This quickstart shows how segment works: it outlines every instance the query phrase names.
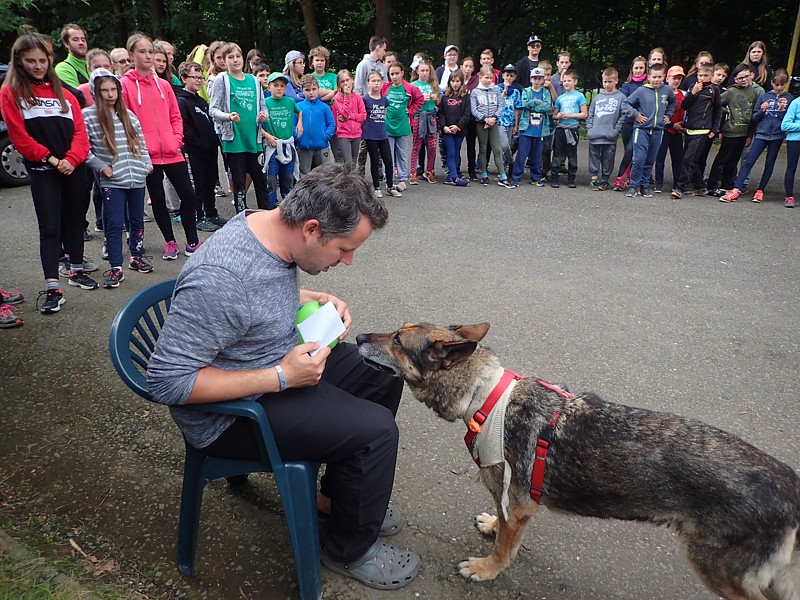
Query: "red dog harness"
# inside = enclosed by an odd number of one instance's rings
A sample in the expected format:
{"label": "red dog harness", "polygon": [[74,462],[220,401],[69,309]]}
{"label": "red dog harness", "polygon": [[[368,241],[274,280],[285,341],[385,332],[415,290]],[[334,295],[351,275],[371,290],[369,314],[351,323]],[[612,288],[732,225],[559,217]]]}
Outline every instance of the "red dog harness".
{"label": "red dog harness", "polygon": [[[555,411],[549,423],[540,434],[537,440],[531,483],[530,494],[532,499],[538,504],[541,500],[546,462],[550,442],[567,400],[574,398],[574,395],[540,379],[535,379],[536,383],[562,396],[562,406]],[[476,437],[480,432],[484,423],[499,400],[513,381],[524,379],[525,377],[506,369],[500,380],[489,395],[486,400],[470,419],[464,440],[468,449],[472,454],[472,446]],[[474,459],[476,463],[480,468],[480,459]]]}

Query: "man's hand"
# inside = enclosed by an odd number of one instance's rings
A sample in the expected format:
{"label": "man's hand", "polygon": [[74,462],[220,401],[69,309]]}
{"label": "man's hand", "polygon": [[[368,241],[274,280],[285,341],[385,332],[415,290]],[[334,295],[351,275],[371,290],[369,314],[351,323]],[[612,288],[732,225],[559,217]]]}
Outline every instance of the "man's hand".
{"label": "man's hand", "polygon": [[[295,347],[286,354],[280,364],[284,372],[287,388],[295,388],[312,386],[319,383],[325,368],[327,359],[331,351],[328,346],[320,347],[320,341],[303,343]],[[318,348],[321,348],[314,357],[309,354]]]}

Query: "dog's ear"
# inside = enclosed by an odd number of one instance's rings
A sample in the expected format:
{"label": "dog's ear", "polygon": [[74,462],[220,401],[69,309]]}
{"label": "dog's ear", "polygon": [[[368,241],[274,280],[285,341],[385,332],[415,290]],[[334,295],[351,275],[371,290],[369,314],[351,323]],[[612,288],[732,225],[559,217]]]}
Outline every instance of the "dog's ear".
{"label": "dog's ear", "polygon": [[490,327],[490,323],[482,323],[471,325],[451,325],[449,329],[456,332],[462,337],[467,340],[478,342],[484,338]]}
{"label": "dog's ear", "polygon": [[477,341],[466,340],[464,341],[442,342],[436,344],[440,352],[441,364],[442,369],[449,369],[467,359],[474,352],[477,347]]}

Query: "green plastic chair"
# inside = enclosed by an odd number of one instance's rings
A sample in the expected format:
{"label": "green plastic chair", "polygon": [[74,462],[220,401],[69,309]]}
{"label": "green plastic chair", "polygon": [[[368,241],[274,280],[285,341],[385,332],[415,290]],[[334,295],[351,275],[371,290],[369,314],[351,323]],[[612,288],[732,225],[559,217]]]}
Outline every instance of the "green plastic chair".
{"label": "green plastic chair", "polygon": [[[261,459],[257,461],[236,460],[207,457],[184,440],[186,451],[178,534],[177,562],[179,570],[186,576],[193,576],[203,489],[208,482],[215,479],[236,477],[255,472],[273,472],[284,508],[295,560],[301,600],[318,600],[322,595],[319,538],[317,520],[316,487],[318,464],[305,461],[284,462],[281,458],[267,417],[260,403],[237,400],[217,403],[184,405],[194,410],[231,415],[251,419],[261,445]],[[175,279],[154,284],[135,294],[119,311],[112,324],[109,337],[109,351],[114,367],[125,384],[139,396],[151,401],[146,382],[146,368],[168,313],[175,284]]]}

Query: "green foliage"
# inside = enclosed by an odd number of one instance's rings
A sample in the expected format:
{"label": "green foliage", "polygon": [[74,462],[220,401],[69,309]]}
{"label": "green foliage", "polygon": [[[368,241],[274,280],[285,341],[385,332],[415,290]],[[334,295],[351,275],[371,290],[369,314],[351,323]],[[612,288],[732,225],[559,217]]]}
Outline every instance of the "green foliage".
{"label": "green foliage", "polygon": [[[605,66],[616,65],[623,80],[627,76],[631,59],[659,45],[667,50],[669,62],[689,67],[698,50],[710,50],[716,58],[734,65],[743,58],[749,43],[759,38],[767,43],[772,67],[785,66],[796,15],[796,5],[779,0],[744,3],[726,0],[697,3],[693,0],[657,0],[620,3],[609,0],[463,0],[462,54],[477,54],[487,46],[495,51],[495,67],[514,62],[526,54],[525,41],[532,31],[544,38],[543,58],[553,59],[561,47],[570,50],[584,86],[593,88]],[[237,41],[245,51],[258,46],[273,67],[283,67],[283,56],[289,49],[308,50],[299,0],[136,0],[0,0],[0,41],[9,48],[20,25],[29,24],[42,32],[57,35],[63,24],[73,20],[88,30],[90,46],[111,47],[121,44],[126,34],[137,29],[153,34],[159,28],[176,46],[178,59],[198,43],[221,39]],[[374,31],[376,0],[338,0],[334,2],[315,1],[315,15],[322,42],[332,51],[332,68],[354,68],[365,52],[368,39]],[[426,51],[439,65],[446,40],[449,0],[393,0],[392,45],[407,63],[416,51]],[[163,9],[164,21],[152,23],[151,8]]]}

